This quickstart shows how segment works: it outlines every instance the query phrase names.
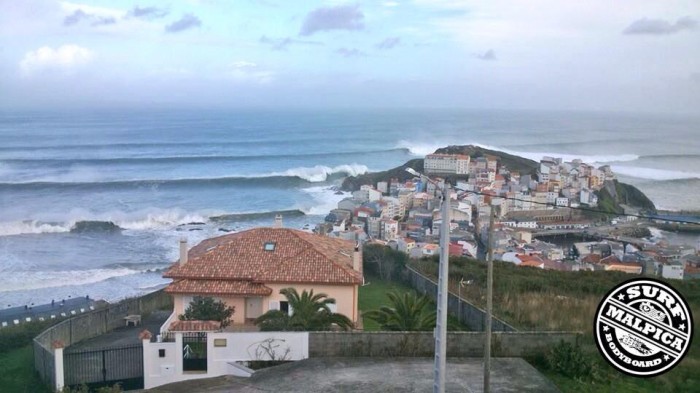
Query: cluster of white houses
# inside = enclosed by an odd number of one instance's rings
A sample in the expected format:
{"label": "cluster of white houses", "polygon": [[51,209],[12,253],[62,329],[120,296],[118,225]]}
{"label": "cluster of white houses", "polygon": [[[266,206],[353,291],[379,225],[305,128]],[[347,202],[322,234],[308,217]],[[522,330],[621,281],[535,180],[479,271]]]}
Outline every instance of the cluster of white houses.
{"label": "cluster of white houses", "polygon": [[[375,185],[365,185],[340,202],[316,228],[316,232],[353,241],[370,241],[382,243],[415,257],[435,255],[439,254],[439,231],[442,222],[438,189],[445,181],[438,176],[455,176],[459,179],[450,196],[450,255],[477,256],[477,233],[485,238],[492,199],[500,202],[497,214],[495,237],[496,257],[519,265],[562,270],[615,270],[637,273],[645,272],[671,278],[682,278],[674,264],[682,263],[681,271],[692,270],[694,265],[685,260],[656,257],[649,249],[659,249],[658,245],[648,245],[647,249],[615,254],[611,252],[598,259],[594,256],[585,259],[588,254],[599,255],[594,252],[578,252],[574,255],[571,248],[566,249],[533,239],[533,232],[545,232],[551,230],[583,230],[592,225],[591,221],[580,215],[574,208],[584,205],[592,207],[597,205],[596,191],[601,189],[607,181],[616,179],[609,166],[594,167],[579,160],[564,162],[559,158],[543,157],[534,174],[523,174],[507,169],[497,157],[487,156],[472,158],[466,155],[430,154],[424,161],[424,171],[437,181],[437,185],[417,177],[404,181],[393,179],[379,182]],[[620,250],[623,246],[619,242],[614,250]]]}

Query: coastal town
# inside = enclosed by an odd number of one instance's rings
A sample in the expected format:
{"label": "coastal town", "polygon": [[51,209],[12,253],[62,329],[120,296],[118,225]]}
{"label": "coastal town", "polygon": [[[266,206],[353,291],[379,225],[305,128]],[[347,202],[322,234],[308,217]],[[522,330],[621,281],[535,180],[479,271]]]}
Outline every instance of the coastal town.
{"label": "coastal town", "polygon": [[442,221],[440,206],[443,186],[447,178],[455,182],[449,190],[450,216],[449,255],[476,258],[483,255],[488,239],[489,216],[494,208],[495,221],[493,235],[494,259],[520,266],[565,271],[595,270],[614,271],[655,276],[672,279],[700,278],[700,258],[695,247],[686,245],[671,245],[664,241],[649,241],[649,220],[639,219],[640,210],[626,205],[624,214],[600,217],[589,213],[598,211],[599,195],[604,188],[618,180],[609,165],[595,166],[577,159],[568,162],[556,157],[543,157],[534,173],[524,173],[508,168],[497,156],[485,155],[474,157],[464,154],[430,154],[425,157],[422,175],[402,181],[397,178],[384,179],[372,184],[364,184],[338,204],[314,230],[319,233],[348,240],[382,244],[417,258],[439,255],[440,230]]}

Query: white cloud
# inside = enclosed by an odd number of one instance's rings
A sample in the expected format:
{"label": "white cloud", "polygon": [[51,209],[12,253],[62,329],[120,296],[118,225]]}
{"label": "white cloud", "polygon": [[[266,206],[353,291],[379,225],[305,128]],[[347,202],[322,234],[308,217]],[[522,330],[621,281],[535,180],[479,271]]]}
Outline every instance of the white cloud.
{"label": "white cloud", "polygon": [[20,69],[22,76],[29,76],[37,72],[50,69],[57,69],[65,72],[88,63],[93,60],[94,54],[91,50],[74,44],[67,44],[59,47],[55,49],[45,46],[35,50],[27,52],[19,64]]}
{"label": "white cloud", "polygon": [[251,62],[242,60],[240,61],[236,61],[231,64],[228,74],[232,79],[238,82],[245,82],[259,84],[268,84],[274,81],[275,75],[273,71],[262,68],[258,64]]}
{"label": "white cloud", "polygon": [[120,18],[125,15],[125,11],[117,8],[99,7],[84,4],[68,2],[61,2],[61,7],[67,14],[71,14],[77,11],[82,11],[88,14],[95,15],[101,17],[107,17]]}
{"label": "white cloud", "polygon": [[253,68],[257,67],[257,64],[252,62],[244,61],[236,61],[231,64],[231,67],[236,69],[249,68]]}

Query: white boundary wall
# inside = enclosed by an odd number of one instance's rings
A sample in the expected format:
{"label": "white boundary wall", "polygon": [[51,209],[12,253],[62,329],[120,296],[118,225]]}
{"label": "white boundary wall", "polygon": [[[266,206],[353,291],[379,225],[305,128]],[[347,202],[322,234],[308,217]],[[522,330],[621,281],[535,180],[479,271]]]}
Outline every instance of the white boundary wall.
{"label": "white boundary wall", "polygon": [[[183,333],[175,333],[175,342],[150,342],[150,340],[143,340],[144,389],[148,389],[170,383],[194,379],[208,378],[225,375],[231,375],[249,377],[253,372],[233,363],[237,362],[254,361],[286,360],[293,361],[309,358],[309,332],[290,332],[218,333],[208,332],[207,337],[207,371],[189,372],[183,372]],[[159,350],[164,350],[164,357],[160,357]]]}

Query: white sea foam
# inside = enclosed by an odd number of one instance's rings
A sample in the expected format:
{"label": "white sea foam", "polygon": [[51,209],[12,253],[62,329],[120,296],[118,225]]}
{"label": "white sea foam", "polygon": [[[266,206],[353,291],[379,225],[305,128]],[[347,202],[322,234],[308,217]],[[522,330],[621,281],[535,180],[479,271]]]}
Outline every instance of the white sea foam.
{"label": "white sea foam", "polygon": [[99,282],[113,278],[141,273],[146,271],[135,270],[126,268],[116,268],[114,269],[97,269],[77,270],[55,271],[39,271],[35,272],[27,271],[4,271],[0,278],[0,292],[5,292],[21,290],[29,290],[47,288],[60,287],[68,285],[85,285]]}
{"label": "white sea foam", "polygon": [[368,167],[364,165],[354,163],[352,164],[340,165],[331,168],[327,166],[319,165],[312,167],[304,167],[294,168],[281,172],[274,172],[266,176],[294,176],[312,182],[321,182],[326,181],[329,176],[335,174],[345,174],[351,176],[357,176],[368,172]]}
{"label": "white sea foam", "polygon": [[193,213],[188,213],[180,209],[158,209],[155,211],[145,212],[145,217],[141,213],[132,218],[127,217],[107,220],[115,222],[121,228],[129,230],[138,230],[169,229],[181,225],[193,222],[206,222],[208,219],[208,215]]}
{"label": "white sea foam", "polygon": [[689,172],[659,169],[628,166],[613,165],[612,168],[613,172],[622,175],[642,179],[662,181],[668,180],[691,179],[700,179],[700,173]]}
{"label": "white sea foam", "polygon": [[308,194],[312,197],[313,206],[301,209],[307,214],[314,215],[326,215],[331,210],[337,208],[337,204],[344,198],[348,197],[348,193],[336,194],[337,190],[322,186],[310,187],[301,190]]}
{"label": "white sea foam", "polygon": [[61,224],[45,223],[35,220],[25,220],[23,221],[13,221],[0,223],[0,236],[7,236],[23,234],[57,233],[66,232],[70,231],[70,225]]}
{"label": "white sea foam", "polygon": [[424,156],[432,153],[439,148],[447,146],[447,144],[434,143],[424,143],[409,141],[401,140],[395,147],[397,148],[408,149],[409,153],[416,156]]}
{"label": "white sea foam", "polygon": [[464,141],[438,142],[432,142],[426,143],[405,141],[401,140],[395,147],[408,149],[411,154],[418,156],[424,156],[432,153],[436,150],[451,145],[474,145],[485,149],[497,151],[530,159],[535,161],[539,161],[545,156],[558,158],[562,158],[563,161],[571,161],[575,159],[579,159],[586,163],[592,164],[595,163],[621,162],[636,161],[640,156],[633,154],[607,155],[590,155],[570,154],[551,152],[540,152],[518,151],[500,147],[488,145],[480,143]]}
{"label": "white sea foam", "polygon": [[124,298],[143,295],[170,282],[170,280],[162,278],[161,273],[137,273],[120,276],[114,276],[98,282],[86,283],[76,283],[66,280],[62,286],[45,287],[32,289],[22,289],[14,291],[0,292],[3,303],[0,306],[19,306],[32,303],[39,304],[44,304],[54,299],[58,301],[72,297],[82,297],[88,294],[91,298],[115,302]]}
{"label": "white sea foam", "polygon": [[336,174],[345,174],[351,176],[361,175],[369,171],[367,166],[355,163],[339,165],[334,167],[319,165],[312,167],[297,167],[278,172],[238,175],[234,174],[221,177],[172,177],[154,178],[138,177],[134,178],[110,177],[105,177],[91,171],[38,177],[15,179],[4,183],[18,185],[37,183],[76,184],[107,183],[151,182],[155,184],[167,182],[176,182],[210,180],[256,179],[274,177],[297,177],[310,182],[325,182],[329,176]]}
{"label": "white sea foam", "polygon": [[659,228],[651,227],[652,226],[648,227],[649,231],[650,231],[652,240],[660,240],[664,238],[662,230],[658,229]]}
{"label": "white sea foam", "polygon": [[79,221],[91,221],[112,222],[121,228],[127,230],[165,230],[174,228],[180,225],[195,222],[206,222],[210,215],[223,214],[219,211],[188,212],[177,208],[169,209],[152,208],[133,212],[114,211],[96,214],[80,209],[74,209],[64,216],[52,215],[46,220],[32,220],[0,222],[0,236],[7,236],[25,234],[56,233],[67,232]]}

